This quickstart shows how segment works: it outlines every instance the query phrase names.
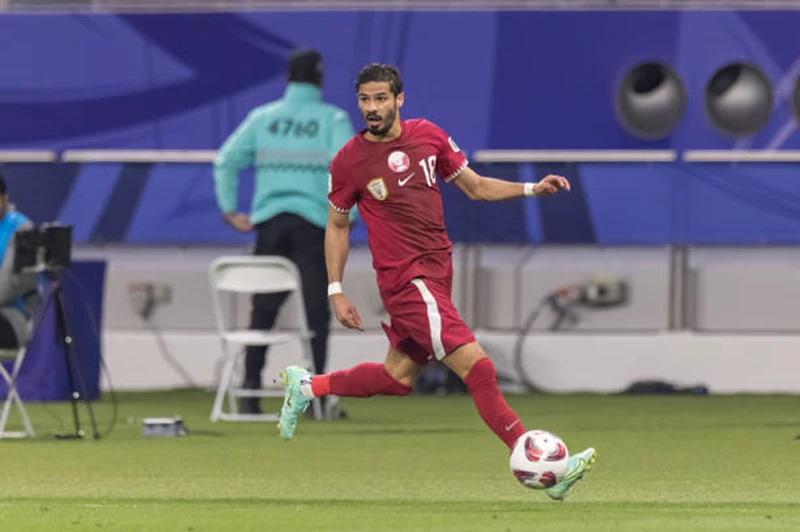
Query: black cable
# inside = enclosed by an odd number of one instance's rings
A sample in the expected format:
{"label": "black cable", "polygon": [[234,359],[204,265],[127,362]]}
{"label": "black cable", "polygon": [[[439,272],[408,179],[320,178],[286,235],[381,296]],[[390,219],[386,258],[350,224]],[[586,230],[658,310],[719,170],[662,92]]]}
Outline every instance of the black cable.
{"label": "black cable", "polygon": [[576,319],[569,306],[575,301],[568,301],[567,306],[559,307],[558,298],[564,294],[568,296],[580,287],[574,286],[569,286],[557,290],[545,296],[540,302],[530,313],[524,323],[516,340],[513,353],[513,359],[514,367],[520,377],[521,383],[527,392],[538,393],[547,393],[536,385],[525,369],[523,362],[523,349],[525,341],[533,326],[544,308],[548,306],[559,314],[549,328],[550,331],[558,330],[566,319],[573,323]]}
{"label": "black cable", "polygon": [[[89,318],[98,343],[99,357],[102,370],[106,377],[112,402],[112,418],[108,428],[103,435],[104,438],[109,436],[115,427],[118,415],[118,404],[110,373],[104,359],[101,346],[102,340],[100,330],[97,319],[87,301],[85,296],[87,292],[74,273],[68,269],[64,269],[81,292],[83,293],[84,297],[79,298],[83,304]],[[72,338],[76,345],[76,352],[80,352],[78,347],[77,338]]]}
{"label": "black cable", "polygon": [[185,369],[172,355],[167,346],[160,329],[148,318],[143,319],[156,340],[157,345],[162,357],[176,372],[180,374],[188,386],[188,389],[204,391],[202,387],[198,385]]}
{"label": "black cable", "polygon": [[533,381],[527,373],[522,362],[524,343],[535,322],[547,304],[547,298],[544,298],[531,312],[526,319],[517,338],[515,343],[513,359],[514,367],[518,374],[522,385],[528,392],[539,393],[544,393]]}
{"label": "black cable", "polygon": [[182,365],[172,355],[165,341],[161,329],[151,319],[157,304],[155,297],[153,285],[146,285],[145,290],[145,299],[144,308],[138,310],[138,314],[145,324],[149,332],[151,332],[156,342],[159,353],[162,357],[184,380],[188,389],[195,390],[202,390]]}

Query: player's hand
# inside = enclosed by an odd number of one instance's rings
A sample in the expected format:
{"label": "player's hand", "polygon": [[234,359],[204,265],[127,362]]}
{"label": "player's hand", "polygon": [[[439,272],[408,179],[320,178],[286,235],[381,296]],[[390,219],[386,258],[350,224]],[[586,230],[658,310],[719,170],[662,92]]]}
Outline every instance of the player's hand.
{"label": "player's hand", "polygon": [[356,329],[363,332],[362,321],[353,303],[342,294],[341,293],[330,296],[330,301],[334,311],[337,320],[345,327],[351,329]]}
{"label": "player's hand", "polygon": [[556,193],[561,190],[570,191],[570,183],[565,177],[556,175],[548,175],[534,185],[534,194],[539,197],[545,197]]}
{"label": "player's hand", "polygon": [[243,213],[229,213],[224,215],[225,221],[238,231],[243,232],[247,232],[252,231],[253,227],[248,215]]}

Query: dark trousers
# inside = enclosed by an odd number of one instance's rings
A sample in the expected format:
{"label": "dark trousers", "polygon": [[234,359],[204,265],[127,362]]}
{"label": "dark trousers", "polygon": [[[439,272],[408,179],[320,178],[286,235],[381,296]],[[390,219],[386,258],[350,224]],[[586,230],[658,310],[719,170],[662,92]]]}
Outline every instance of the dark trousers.
{"label": "dark trousers", "polygon": [[0,311],[0,349],[15,349],[19,348],[19,342],[17,338],[16,333],[11,323],[5,315]]}
{"label": "dark trousers", "polygon": [[[314,333],[312,344],[314,369],[317,374],[324,373],[327,360],[327,346],[330,328],[330,311],[327,295],[327,275],[324,250],[325,230],[296,215],[285,213],[256,225],[257,236],[255,255],[276,255],[285,257],[292,261],[299,270],[303,287],[303,297],[308,325]],[[250,329],[269,329],[273,327],[280,308],[288,297],[288,293],[258,294],[253,297]],[[248,388],[261,388],[261,373],[266,363],[266,346],[249,346],[246,353],[244,386]]]}

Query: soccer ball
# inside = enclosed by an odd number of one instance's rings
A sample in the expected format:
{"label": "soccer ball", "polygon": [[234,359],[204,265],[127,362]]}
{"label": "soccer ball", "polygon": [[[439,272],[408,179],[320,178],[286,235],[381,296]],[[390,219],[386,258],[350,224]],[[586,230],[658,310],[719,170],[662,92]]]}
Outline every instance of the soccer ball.
{"label": "soccer ball", "polygon": [[546,489],[556,484],[567,473],[569,454],[567,447],[560,437],[547,431],[541,430],[533,430],[525,433],[514,444],[509,460],[512,473],[523,486],[534,489]]}

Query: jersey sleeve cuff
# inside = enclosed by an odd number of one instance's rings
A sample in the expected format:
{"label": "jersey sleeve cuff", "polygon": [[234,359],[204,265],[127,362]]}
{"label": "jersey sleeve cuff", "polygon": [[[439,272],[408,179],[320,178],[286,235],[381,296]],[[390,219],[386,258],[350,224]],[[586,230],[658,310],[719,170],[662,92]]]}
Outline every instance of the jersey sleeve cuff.
{"label": "jersey sleeve cuff", "polygon": [[337,205],[331,201],[329,199],[329,205],[336,211],[340,213],[345,214],[349,213],[351,209],[349,208],[343,208]]}
{"label": "jersey sleeve cuff", "polygon": [[465,160],[458,169],[453,172],[448,176],[444,178],[444,182],[449,183],[456,178],[465,170],[468,165],[468,161]]}

